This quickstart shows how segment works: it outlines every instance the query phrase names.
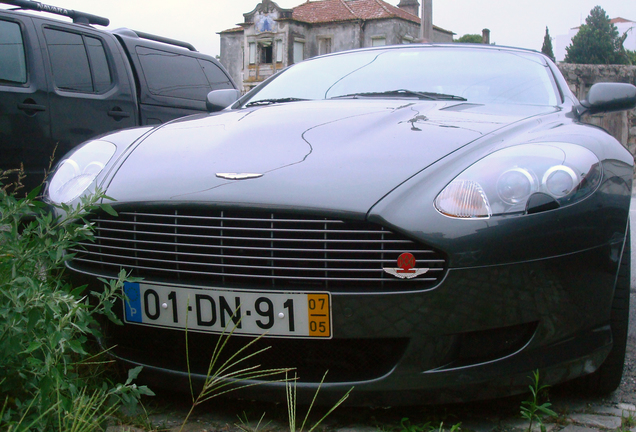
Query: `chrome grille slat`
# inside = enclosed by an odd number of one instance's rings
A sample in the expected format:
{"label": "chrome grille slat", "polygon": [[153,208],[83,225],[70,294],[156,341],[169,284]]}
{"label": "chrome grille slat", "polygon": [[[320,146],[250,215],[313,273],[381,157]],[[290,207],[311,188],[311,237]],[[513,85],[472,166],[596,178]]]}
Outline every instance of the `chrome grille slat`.
{"label": "chrome grille slat", "polygon": [[[378,278],[341,278],[331,277],[326,280],[333,281],[344,281],[367,282],[378,282],[383,281],[386,279],[377,277]],[[284,280],[315,281],[322,281],[326,278],[320,277],[294,276],[280,276],[277,278]],[[169,272],[172,270],[169,269],[153,267],[135,266],[130,269],[161,271]],[[212,275],[208,272],[199,272],[192,270],[181,270],[183,273],[205,275]],[[232,277],[243,277],[245,274],[237,273],[224,273],[225,276]],[[81,258],[77,258],[76,261],[97,264],[102,262],[88,260]],[[269,275],[254,275],[253,278],[268,279]],[[420,278],[417,280],[426,281],[430,281],[437,280],[437,278]],[[109,264],[114,266],[116,264]]]}
{"label": "chrome grille slat", "polygon": [[[220,263],[209,263],[190,261],[179,261],[179,264],[194,266],[204,266],[212,268],[220,267],[229,268],[247,268],[259,270],[264,270],[268,269],[279,271],[294,270],[304,272],[309,272],[319,270],[314,267],[302,267],[298,266],[290,267],[261,266],[255,265],[245,266]],[[343,268],[331,268],[328,270],[335,273],[342,272],[366,272],[370,273],[375,272],[380,274],[384,271],[380,266],[374,270],[365,269]],[[142,258],[136,257],[136,261],[142,261],[159,263],[170,264],[176,263],[174,260],[168,260],[153,258]],[[118,258],[121,256],[119,255],[100,253],[100,257]],[[255,259],[255,257],[250,257],[250,259]],[[266,260],[266,258],[261,258],[262,260]],[[317,261],[323,262],[321,259]],[[439,269],[431,269],[434,271]]]}
{"label": "chrome grille slat", "polygon": [[[316,249],[290,248],[282,248],[278,247],[272,248],[255,247],[233,246],[217,245],[195,244],[187,244],[190,246],[200,248],[206,248],[227,249],[231,250],[235,249],[242,250],[254,250],[269,251],[271,250],[293,252],[291,251],[302,252],[316,252]],[[329,249],[330,252],[347,253],[377,253],[377,250],[347,249]],[[131,247],[138,244],[158,245],[174,245],[172,243],[153,241],[138,241],[137,239]],[[100,236],[96,236],[95,239],[100,240],[107,240],[115,242],[128,242],[130,240],[110,238]],[[422,251],[422,253],[435,253],[432,251]]]}
{"label": "chrome grille slat", "polygon": [[[198,257],[219,258],[246,258],[254,260],[271,260],[271,257],[252,256],[242,255],[231,255],[209,254],[185,252],[178,252],[160,251],[138,248],[136,252],[157,254],[158,256],[165,255],[173,255]],[[341,259],[319,258],[303,258],[287,257],[286,261],[311,262],[325,262],[376,263],[388,265],[393,264],[393,260],[383,259],[367,259],[363,258],[357,259]],[[101,245],[97,247],[101,250],[126,251],[125,248]],[[433,260],[419,260],[420,266],[426,263],[442,264],[444,260],[435,259]],[[84,253],[91,245],[84,245],[84,249],[70,249],[71,252],[80,253]],[[110,254],[110,256],[116,257],[121,255]],[[355,253],[360,251],[350,251],[348,252]],[[101,255],[109,255],[103,253]],[[371,253],[372,251],[365,251]]]}
{"label": "chrome grille slat", "polygon": [[[257,222],[271,222],[272,218],[246,217],[225,217],[203,216],[189,215],[179,215],[179,218],[184,219],[198,220],[219,221],[225,222],[230,221],[248,222],[252,223]],[[344,224],[344,221],[332,219],[331,220],[319,219],[313,219],[288,218],[284,219],[274,219],[278,222],[291,223],[302,223],[325,224]],[[146,216],[156,218],[174,218],[174,215],[138,212],[119,212],[120,215],[137,216],[135,217]],[[113,222],[113,219],[94,219]]]}
{"label": "chrome grille slat", "polygon": [[[247,232],[251,231],[256,232],[279,233],[302,233],[307,231],[299,229],[269,228],[232,227],[212,226],[207,226],[180,224],[176,223],[170,225],[181,229],[196,228],[209,230],[230,231],[243,231]],[[164,226],[167,224],[153,223],[137,223],[130,221],[111,221],[97,220],[94,222],[107,223],[114,225],[133,225],[145,227],[157,227]],[[312,231],[322,233],[359,234],[376,234],[376,231],[350,230],[339,230],[323,229],[321,230],[314,230]],[[117,228],[108,228],[108,229],[116,232]]]}
{"label": "chrome grille slat", "polygon": [[[138,212],[120,209],[118,218],[103,213],[90,220],[95,226],[94,242],[87,241],[71,251],[76,254],[69,265],[77,270],[104,276],[114,275],[122,268],[131,271],[133,276],[170,283],[184,283],[268,289],[326,290],[348,292],[370,292],[384,290],[428,289],[444,278],[446,267],[445,255],[377,225],[361,221],[352,221],[291,214],[237,210],[214,210],[202,208],[181,208]],[[418,268],[429,268],[428,273],[411,280],[402,280],[386,273],[383,269],[397,267],[397,258],[403,251],[415,255]]]}
{"label": "chrome grille slat", "polygon": [[[292,238],[270,238],[248,237],[242,236],[240,237],[201,235],[175,234],[171,233],[159,233],[148,231],[144,231],[134,230],[137,235],[142,234],[160,236],[181,237],[202,239],[215,240],[219,239],[230,240],[257,241],[278,241],[276,242],[293,241],[297,243],[298,239]],[[374,240],[336,240],[314,239],[304,239],[303,242],[338,243],[379,243],[408,244],[410,241],[400,240],[391,241],[387,242],[380,239]],[[106,228],[101,228],[100,232],[108,232],[123,233],[130,232],[126,230]],[[171,228],[179,228],[174,225],[170,225]],[[301,233],[304,231],[299,231],[297,232]]]}

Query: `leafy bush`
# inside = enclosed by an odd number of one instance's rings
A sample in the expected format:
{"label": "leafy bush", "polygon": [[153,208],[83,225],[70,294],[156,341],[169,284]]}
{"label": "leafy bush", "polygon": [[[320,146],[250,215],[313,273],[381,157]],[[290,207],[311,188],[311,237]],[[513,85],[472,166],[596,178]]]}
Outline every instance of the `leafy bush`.
{"label": "leafy bush", "polygon": [[459,38],[454,40],[454,42],[463,43],[483,43],[483,36],[478,34],[465,34]]}
{"label": "leafy bush", "polygon": [[105,196],[98,194],[85,199],[75,207],[62,206],[64,217],[55,218],[36,197],[37,189],[24,198],[19,199],[2,186],[2,176],[0,172],[0,353],[0,430],[16,431],[31,430],[76,430],[80,431],[101,430],[104,419],[123,401],[135,403],[142,394],[152,394],[147,388],[134,386],[131,382],[139,371],[133,370],[126,384],[114,386],[97,377],[100,368],[108,362],[90,354],[89,346],[96,334],[95,315],[102,314],[117,322],[111,309],[115,298],[120,295],[125,274],[120,274],[119,280],[107,282],[102,292],[90,292],[90,303],[83,287],[72,287],[64,278],[65,262],[70,258],[65,252],[80,240],[91,239],[92,229],[86,218],[87,214],[98,207],[110,212],[115,212],[108,204],[99,204]]}

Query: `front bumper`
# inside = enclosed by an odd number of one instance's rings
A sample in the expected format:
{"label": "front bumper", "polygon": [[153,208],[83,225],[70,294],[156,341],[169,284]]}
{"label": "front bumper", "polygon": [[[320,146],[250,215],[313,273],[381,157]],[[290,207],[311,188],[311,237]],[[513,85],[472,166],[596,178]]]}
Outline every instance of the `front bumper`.
{"label": "front bumper", "polygon": [[[611,245],[573,254],[517,264],[449,270],[445,278],[435,289],[419,292],[391,293],[332,293],[334,339],[321,341],[262,338],[249,349],[270,348],[240,364],[238,368],[260,365],[263,369],[296,367],[298,402],[310,402],[324,374],[328,372],[320,391],[319,403],[332,403],[354,386],[348,402],[355,405],[388,405],[456,402],[505,396],[526,391],[533,371],[540,370],[545,384],[555,384],[593,372],[602,364],[612,345],[609,316],[617,267]],[[149,385],[189,389],[188,360],[193,381],[200,386],[205,380],[218,335],[188,334],[188,357],[186,353],[186,332],[127,324],[122,326],[104,322],[104,348],[115,346],[110,353],[129,364],[146,366],[142,377]],[[232,392],[229,396],[266,400],[284,400],[284,382],[263,382],[256,386]],[[226,357],[245,346],[251,338],[233,336],[224,350]],[[95,284],[94,277],[77,275],[78,282]]]}

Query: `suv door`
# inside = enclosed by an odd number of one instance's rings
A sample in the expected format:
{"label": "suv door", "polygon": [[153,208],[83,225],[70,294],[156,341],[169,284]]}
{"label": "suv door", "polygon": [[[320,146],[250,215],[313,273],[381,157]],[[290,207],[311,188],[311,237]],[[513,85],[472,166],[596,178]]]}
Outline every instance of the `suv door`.
{"label": "suv door", "polygon": [[[50,111],[46,77],[43,72],[44,66],[41,58],[38,40],[31,20],[0,16],[0,171],[19,168],[22,163],[27,177],[25,183],[29,188],[37,185],[42,179],[46,168],[49,164],[51,135],[50,134]],[[6,185],[15,180],[17,176],[13,175],[3,181]]]}
{"label": "suv door", "polygon": [[53,141],[57,147],[56,156],[61,156],[77,145],[102,133],[134,126],[138,124],[138,116],[136,100],[131,74],[114,39],[109,33],[94,31],[88,27],[81,29],[77,26],[69,27],[47,23],[42,23],[41,27],[43,43],[48,60],[46,67],[50,69],[52,80],[50,91],[51,123],[51,134]]}

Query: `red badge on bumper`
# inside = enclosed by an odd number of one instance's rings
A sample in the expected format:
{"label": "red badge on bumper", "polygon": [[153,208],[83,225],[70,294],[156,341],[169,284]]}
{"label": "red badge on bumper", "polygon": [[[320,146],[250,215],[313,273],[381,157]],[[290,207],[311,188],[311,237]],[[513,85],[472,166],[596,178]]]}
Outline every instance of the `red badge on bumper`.
{"label": "red badge on bumper", "polygon": [[410,253],[402,253],[398,258],[397,262],[398,268],[382,268],[387,273],[402,279],[411,279],[428,272],[429,268],[416,268],[416,261],[414,256]]}

